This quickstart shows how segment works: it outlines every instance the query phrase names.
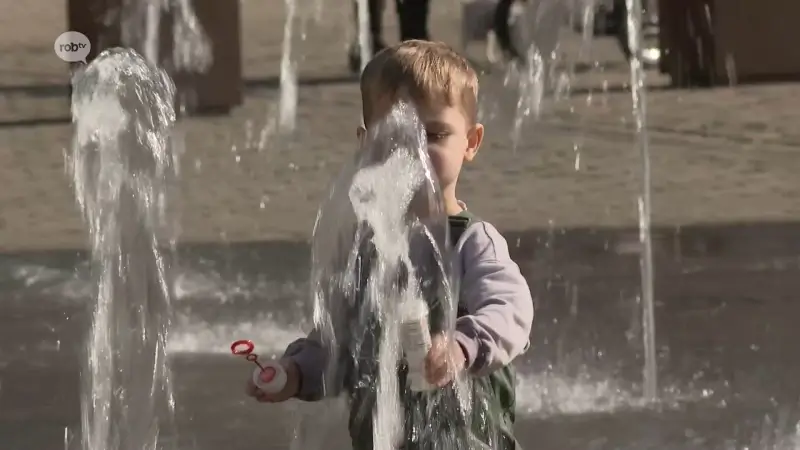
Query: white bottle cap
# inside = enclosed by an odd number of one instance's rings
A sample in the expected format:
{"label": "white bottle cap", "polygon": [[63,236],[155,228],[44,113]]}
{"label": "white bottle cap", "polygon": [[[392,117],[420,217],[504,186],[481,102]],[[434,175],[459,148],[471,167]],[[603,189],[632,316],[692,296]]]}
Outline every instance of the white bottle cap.
{"label": "white bottle cap", "polygon": [[287,382],[287,375],[285,370],[279,362],[275,361],[270,361],[262,364],[263,370],[260,368],[256,368],[253,374],[253,381],[256,387],[265,393],[270,394],[274,394],[283,390]]}

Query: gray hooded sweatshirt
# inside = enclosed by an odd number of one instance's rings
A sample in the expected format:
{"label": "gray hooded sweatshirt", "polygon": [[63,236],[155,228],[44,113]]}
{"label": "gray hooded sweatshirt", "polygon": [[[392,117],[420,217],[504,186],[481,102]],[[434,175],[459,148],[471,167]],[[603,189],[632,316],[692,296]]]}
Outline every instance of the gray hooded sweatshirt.
{"label": "gray hooded sweatshirt", "polygon": [[[509,364],[527,349],[534,313],[533,302],[530,290],[516,263],[511,259],[507,242],[494,226],[484,221],[474,220],[460,237],[455,247],[455,269],[461,273],[459,306],[466,313],[459,316],[456,322],[455,338],[465,352],[467,373],[476,376],[485,376]],[[298,366],[301,374],[301,389],[297,397],[302,400],[312,401],[321,399],[325,394],[323,375],[329,353],[321,345],[316,333],[312,331],[309,335],[290,344],[283,357],[291,358]]]}

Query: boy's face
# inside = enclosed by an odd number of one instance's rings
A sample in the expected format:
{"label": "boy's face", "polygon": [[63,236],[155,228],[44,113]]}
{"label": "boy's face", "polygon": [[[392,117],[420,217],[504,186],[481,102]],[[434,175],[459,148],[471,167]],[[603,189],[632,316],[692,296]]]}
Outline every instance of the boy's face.
{"label": "boy's face", "polygon": [[[446,190],[452,187],[457,181],[463,164],[473,160],[482,142],[484,129],[482,124],[473,124],[458,106],[425,106],[417,104],[418,112],[427,132],[428,151],[441,187]],[[364,129],[359,129],[359,138],[363,135]]]}
{"label": "boy's face", "polygon": [[454,106],[446,106],[444,107],[424,107],[418,108],[420,116],[427,132],[428,152],[442,188],[446,189],[454,185],[458,179],[463,163],[473,161],[483,139],[483,126],[479,124],[474,124],[466,117],[461,108]]}

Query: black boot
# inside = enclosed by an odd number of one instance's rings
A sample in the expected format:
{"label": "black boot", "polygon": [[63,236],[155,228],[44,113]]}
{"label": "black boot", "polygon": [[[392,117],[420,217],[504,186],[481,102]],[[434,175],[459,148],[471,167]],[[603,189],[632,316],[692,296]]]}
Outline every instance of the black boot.
{"label": "black boot", "polygon": [[506,58],[513,60],[517,60],[522,59],[522,55],[519,49],[514,46],[511,37],[510,21],[512,8],[515,0],[499,0],[495,11],[494,22],[494,30],[498,43]]}
{"label": "black boot", "polygon": [[617,26],[614,35],[626,60],[630,60],[632,56],[632,53],[630,48],[628,34],[627,17],[628,13],[626,4],[624,0],[615,0],[613,4],[613,9],[611,13],[612,22],[618,25]]}
{"label": "black boot", "polygon": [[400,27],[400,41],[413,40],[431,40],[428,31],[429,0],[396,0],[396,8],[399,19]]}

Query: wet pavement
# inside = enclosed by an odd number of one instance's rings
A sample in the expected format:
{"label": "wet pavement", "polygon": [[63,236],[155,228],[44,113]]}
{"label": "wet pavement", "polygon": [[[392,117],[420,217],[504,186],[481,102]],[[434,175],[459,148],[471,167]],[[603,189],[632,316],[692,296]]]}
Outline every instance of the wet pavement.
{"label": "wet pavement", "polygon": [[[800,354],[797,350],[800,282],[800,165],[797,121],[798,85],[749,86],[699,91],[670,90],[657,74],[649,73],[648,115],[653,187],[656,316],[660,402],[646,407],[641,400],[642,343],[636,199],[641,189],[639,152],[634,143],[628,70],[612,40],[600,38],[585,45],[577,34],[566,32],[560,49],[569,65],[559,68],[560,99],[551,85],[538,120],[529,121],[516,148],[509,137],[517,94],[504,88],[501,72],[482,77],[482,111],[489,133],[477,164],[467,169],[460,190],[471,208],[503,230],[535,293],[537,309],[531,349],[520,361],[518,436],[528,449],[651,449],[794,450],[799,449]],[[274,354],[300,333],[307,316],[307,240],[317,206],[338,166],[352,154],[360,104],[356,84],[344,67],[345,45],[352,27],[346,9],[325,9],[324,20],[307,22],[306,39],[296,43],[300,72],[298,130],[290,139],[271,135],[263,149],[258,141],[274,117],[285,2],[242,1],[244,73],[248,81],[245,103],[228,117],[189,118],[181,124],[187,147],[177,200],[185,242],[207,242],[181,248],[176,279],[176,320],[170,344],[175,371],[180,449],[286,449],[297,414],[329,419],[328,429],[313,421],[299,432],[320,442],[303,442],[294,448],[348,449],[337,411],[317,404],[268,407],[251,403],[241,392],[250,368],[225,353],[231,340],[247,337]],[[80,447],[80,366],[88,324],[87,301],[91,293],[85,256],[70,249],[83,247],[86,238],[63,167],[63,151],[71,136],[64,65],[52,55],[52,42],[66,24],[65,11],[44,0],[1,1],[4,13],[0,18],[0,217],[0,450],[74,450]],[[458,1],[433,2],[432,29],[438,39],[458,43]],[[390,19],[387,37],[396,31]]]}
{"label": "wet pavement", "polygon": [[[794,449],[800,390],[800,358],[797,353],[800,280],[800,225],[784,223],[654,229],[656,313],[660,403],[648,406],[641,400],[642,348],[638,244],[636,230],[545,230],[505,235],[534,292],[538,311],[530,351],[517,362],[520,372],[518,434],[527,449]],[[318,418],[321,406],[296,404],[279,407],[252,404],[242,394],[242,384],[250,369],[223,351],[233,337],[251,337],[276,352],[301,326],[309,305],[304,303],[308,247],[301,243],[262,243],[193,246],[181,249],[178,259],[184,293],[179,296],[174,335],[195,336],[195,347],[173,349],[180,449],[286,448],[297,416],[313,410]],[[65,429],[73,441],[69,448],[79,448],[73,435],[79,430],[79,369],[87,320],[85,296],[88,292],[85,259],[76,252],[43,252],[0,255],[0,432],[5,450],[64,449]],[[348,448],[341,427],[331,418],[332,436],[325,439],[325,448]],[[316,423],[302,434],[318,438],[327,436]],[[228,330],[204,335],[196,329],[222,329]],[[315,448],[309,442],[298,448]]]}

